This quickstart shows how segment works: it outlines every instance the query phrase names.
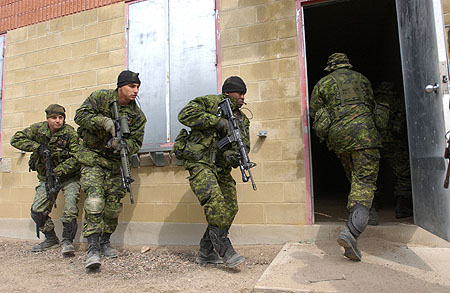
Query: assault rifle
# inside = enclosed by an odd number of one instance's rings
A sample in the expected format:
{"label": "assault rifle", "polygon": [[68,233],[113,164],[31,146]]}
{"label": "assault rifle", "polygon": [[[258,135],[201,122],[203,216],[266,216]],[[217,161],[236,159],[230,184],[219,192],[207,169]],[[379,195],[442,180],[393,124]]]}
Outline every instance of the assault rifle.
{"label": "assault rifle", "polygon": [[129,151],[128,147],[127,140],[130,134],[130,131],[127,118],[126,116],[119,116],[117,103],[117,100],[112,102],[112,110],[111,108],[112,115],[112,119],[115,125],[116,137],[119,142],[121,162],[121,167],[122,187],[127,190],[130,196],[130,201],[133,205],[134,201],[132,194],[131,183],[135,181],[131,176],[130,164],[129,159]]}
{"label": "assault rifle", "polygon": [[[56,199],[59,192],[61,188],[57,177],[54,171],[54,165],[51,159],[51,153],[48,147],[48,137],[44,135],[42,140],[43,144],[46,148],[43,153],[43,160],[45,164],[46,174],[46,180],[45,184],[47,199],[53,202],[56,209]],[[38,238],[40,238],[39,231],[39,226],[40,225],[36,224],[36,233]]]}
{"label": "assault rifle", "polygon": [[447,146],[445,149],[444,156],[445,159],[449,159],[448,165],[447,166],[447,170],[444,183],[444,188],[448,188],[449,186],[450,168],[450,139],[448,136],[450,132],[449,130],[446,134]]}
{"label": "assault rifle", "polygon": [[221,149],[230,143],[236,142],[236,150],[239,155],[239,166],[242,176],[242,181],[247,183],[250,178],[252,184],[253,190],[257,189],[251,173],[250,169],[256,166],[256,163],[250,161],[248,154],[243,141],[242,134],[246,135],[245,129],[242,121],[235,117],[232,110],[229,98],[225,98],[224,100],[219,103],[220,115],[227,118],[229,123],[230,135],[223,138],[217,143],[218,148]]}
{"label": "assault rifle", "polygon": [[55,166],[51,160],[51,154],[49,149],[48,148],[48,138],[44,135],[43,141],[43,145],[47,146],[47,148],[44,152],[44,156],[43,159],[45,164],[46,172],[46,181],[45,186],[47,195],[47,199],[52,201],[55,202],[55,208],[56,206],[56,199],[58,194],[61,187],[58,181],[58,179],[54,171]]}

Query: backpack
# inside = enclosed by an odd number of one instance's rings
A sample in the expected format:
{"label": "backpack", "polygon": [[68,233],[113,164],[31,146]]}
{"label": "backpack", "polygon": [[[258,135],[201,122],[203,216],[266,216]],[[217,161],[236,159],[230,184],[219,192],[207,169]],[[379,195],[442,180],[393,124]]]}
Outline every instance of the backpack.
{"label": "backpack", "polygon": [[185,150],[187,140],[189,136],[189,133],[185,128],[181,129],[174,142],[173,148],[172,149],[170,153],[171,157],[175,153],[175,157],[179,160],[183,160],[184,158],[184,148]]}

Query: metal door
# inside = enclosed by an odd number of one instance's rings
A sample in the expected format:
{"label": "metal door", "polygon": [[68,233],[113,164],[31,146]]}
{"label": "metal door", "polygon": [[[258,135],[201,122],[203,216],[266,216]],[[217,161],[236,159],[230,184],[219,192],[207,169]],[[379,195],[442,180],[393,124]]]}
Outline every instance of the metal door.
{"label": "metal door", "polygon": [[[416,224],[437,235],[448,240],[450,236],[450,192],[443,188],[446,163],[443,157],[445,146],[445,121],[444,117],[449,110],[443,101],[443,94],[447,94],[448,86],[447,81],[448,71],[445,53],[442,57],[442,50],[445,50],[442,21],[442,10],[440,1],[406,0],[396,0],[404,89],[407,117],[414,209],[414,219]],[[429,92],[425,91],[426,86],[429,86]]]}

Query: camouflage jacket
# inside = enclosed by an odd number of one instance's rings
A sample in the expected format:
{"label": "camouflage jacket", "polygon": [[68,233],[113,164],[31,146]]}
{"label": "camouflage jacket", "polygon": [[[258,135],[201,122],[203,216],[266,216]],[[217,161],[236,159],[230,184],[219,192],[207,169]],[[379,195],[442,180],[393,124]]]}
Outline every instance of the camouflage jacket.
{"label": "camouflage jacket", "polygon": [[[375,105],[373,93],[370,82],[366,77],[359,73],[350,69],[342,68],[334,71],[321,79],[315,86],[312,93],[309,110],[310,116],[314,119],[318,110],[324,108],[330,114],[331,120],[327,138],[327,144],[329,149],[337,153],[353,150],[381,147],[381,137],[375,126],[373,114],[373,110]],[[351,90],[354,98],[345,99],[341,97],[343,91],[336,80],[340,80],[347,88]],[[349,84],[355,84],[354,88],[348,87]]]}
{"label": "camouflage jacket", "polygon": [[404,100],[394,91],[384,91],[377,94],[375,98],[379,102],[385,102],[389,104],[389,119],[388,123],[387,128],[382,131],[381,132],[383,143],[383,147],[388,146],[403,146],[407,147],[407,132],[406,113],[405,109]]}
{"label": "camouflage jacket", "polygon": [[[120,153],[114,152],[112,148],[107,148],[107,144],[112,137],[110,133],[106,132],[102,126],[103,118],[106,117],[112,118],[111,103],[119,98],[116,90],[97,90],[90,95],[76,111],[75,122],[80,126],[77,130],[83,142],[77,155],[78,160],[85,165],[92,166],[97,164],[103,167],[111,169],[116,168],[120,163]],[[130,155],[137,153],[141,147],[144,135],[144,130],[146,122],[146,117],[135,101],[131,101],[128,105],[118,105],[119,116],[127,116],[130,131],[130,135],[127,141]]]}
{"label": "camouflage jacket", "polygon": [[54,171],[61,181],[66,180],[74,176],[79,176],[80,166],[75,156],[80,147],[78,135],[72,126],[65,124],[55,133],[51,134],[47,121],[33,124],[21,131],[16,132],[11,139],[10,144],[16,148],[28,152],[32,152],[29,161],[30,169],[38,172],[38,178],[41,182],[46,180],[46,172],[45,163],[39,155],[38,150],[39,146],[43,144],[47,141],[49,149],[51,153],[51,161],[55,167]]}
{"label": "camouflage jacket", "polygon": [[[191,132],[187,140],[184,152],[184,162],[186,170],[199,163],[207,165],[212,168],[216,168],[218,172],[230,172],[231,168],[225,161],[223,157],[223,152],[232,148],[235,146],[229,144],[220,151],[217,147],[217,141],[221,138],[216,131],[215,126],[220,118],[218,115],[218,105],[225,97],[224,93],[220,95],[209,95],[198,97],[190,101],[179,113],[178,119],[182,124],[191,128]],[[250,151],[250,141],[249,130],[250,122],[246,115],[238,108],[236,103],[233,98],[229,98],[231,103],[235,117],[243,121],[244,127],[246,133],[242,134],[244,142],[248,152]]]}

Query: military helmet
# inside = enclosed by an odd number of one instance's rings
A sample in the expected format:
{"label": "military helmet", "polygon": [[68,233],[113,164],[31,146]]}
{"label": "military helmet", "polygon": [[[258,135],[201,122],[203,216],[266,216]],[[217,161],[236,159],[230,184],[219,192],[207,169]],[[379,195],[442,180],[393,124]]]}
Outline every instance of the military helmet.
{"label": "military helmet", "polygon": [[65,109],[63,106],[56,104],[51,104],[45,109],[46,115],[47,118],[54,117],[60,115],[64,117],[65,120],[66,116],[65,113]]}
{"label": "military helmet", "polygon": [[376,94],[384,93],[386,94],[391,93],[395,91],[394,87],[394,83],[390,81],[382,81],[376,88],[374,91]]}
{"label": "military helmet", "polygon": [[353,66],[349,63],[349,59],[346,54],[342,53],[334,53],[328,57],[327,66],[323,69],[326,71],[332,71],[341,68],[352,68]]}

